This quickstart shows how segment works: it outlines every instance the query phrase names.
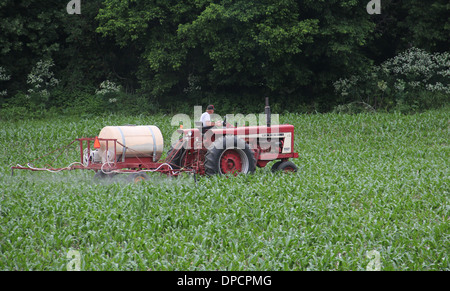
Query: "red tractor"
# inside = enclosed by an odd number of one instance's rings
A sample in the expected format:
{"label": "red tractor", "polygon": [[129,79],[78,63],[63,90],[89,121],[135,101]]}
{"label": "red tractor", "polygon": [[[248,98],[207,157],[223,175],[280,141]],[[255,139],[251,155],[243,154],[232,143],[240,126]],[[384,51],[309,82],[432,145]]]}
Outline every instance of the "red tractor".
{"label": "red tractor", "polygon": [[14,175],[14,169],[55,172],[78,169],[96,171],[95,177],[102,179],[108,177],[113,177],[117,174],[129,174],[130,180],[136,182],[147,178],[146,172],[158,172],[172,176],[176,176],[183,172],[204,175],[253,173],[257,167],[264,167],[271,161],[278,160],[272,167],[272,171],[297,171],[297,166],[288,159],[293,158],[298,158],[298,153],[294,152],[294,125],[271,125],[271,115],[267,97],[265,109],[267,124],[263,126],[250,126],[215,128],[203,128],[200,124],[197,128],[189,129],[178,129],[181,137],[172,147],[164,161],[159,161],[162,155],[164,144],[162,134],[156,126],[110,126],[103,128],[98,137],[76,139],[60,150],[65,150],[74,143],[79,142],[80,162],[75,162],[64,168],[59,168],[48,165],[44,167],[36,167],[30,163],[25,166],[18,165],[11,168]]}
{"label": "red tractor", "polygon": [[298,158],[298,153],[294,152],[294,125],[271,125],[271,115],[267,97],[265,111],[267,118],[267,126],[250,126],[226,128],[226,119],[223,124],[225,128],[202,128],[201,122],[197,124],[197,128],[191,129],[181,129],[177,131],[183,136],[169,151],[166,161],[178,169],[194,169],[196,173],[209,175],[224,174],[253,173],[257,167],[264,167],[273,160],[279,160],[272,167],[272,171],[282,170],[296,172],[298,167],[288,159],[293,158]]}
{"label": "red tractor", "polygon": [[298,154],[293,151],[294,137],[294,127],[291,125],[278,125],[269,127],[244,127],[220,129],[209,129],[205,135],[200,128],[190,129],[180,129],[179,132],[184,136],[168,153],[166,161],[178,169],[194,169],[196,173],[209,175],[235,173],[253,173],[257,167],[264,167],[270,162],[274,160],[280,160],[272,166],[272,170],[297,171],[297,166],[288,159],[292,158],[298,158]]}

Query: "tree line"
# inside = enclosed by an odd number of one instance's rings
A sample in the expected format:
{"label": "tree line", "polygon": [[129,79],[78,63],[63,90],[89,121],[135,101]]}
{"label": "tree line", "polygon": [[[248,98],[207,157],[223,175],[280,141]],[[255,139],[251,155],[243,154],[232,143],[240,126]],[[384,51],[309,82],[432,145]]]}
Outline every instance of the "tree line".
{"label": "tree line", "polygon": [[[449,1],[387,0],[381,1],[381,14],[369,14],[365,8],[369,0],[233,0],[214,1],[210,0],[149,1],[139,0],[99,0],[81,1],[81,14],[67,14],[65,0],[3,0],[0,4],[0,105],[5,110],[40,111],[65,109],[121,111],[128,106],[133,112],[182,111],[193,105],[220,104],[223,110],[245,112],[260,110],[264,96],[269,96],[276,110],[297,112],[328,111],[343,105],[358,101],[374,109],[398,105],[399,98],[382,86],[394,87],[396,80],[391,82],[381,77],[368,77],[358,84],[363,93],[342,91],[342,80],[351,80],[352,76],[363,76],[385,63],[412,49],[444,62],[435,74],[443,77],[432,82],[435,89],[441,84],[444,89],[432,91],[440,94],[442,103],[448,102],[447,55],[450,45]],[[407,83],[414,82],[409,75],[394,75]],[[392,96],[376,98],[370,94]],[[429,84],[423,84],[424,92]]]}

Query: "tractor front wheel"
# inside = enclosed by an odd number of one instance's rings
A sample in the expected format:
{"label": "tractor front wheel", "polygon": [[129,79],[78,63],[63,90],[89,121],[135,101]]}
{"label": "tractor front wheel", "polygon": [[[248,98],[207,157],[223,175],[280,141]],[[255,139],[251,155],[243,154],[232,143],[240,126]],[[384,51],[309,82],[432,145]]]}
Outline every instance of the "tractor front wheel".
{"label": "tractor front wheel", "polygon": [[[285,161],[278,164],[275,171],[293,172],[297,172],[298,168],[297,167],[293,162],[289,161]],[[276,165],[275,163],[274,167]],[[273,167],[272,170],[274,170]]]}
{"label": "tractor front wheel", "polygon": [[256,168],[256,161],[253,153],[248,144],[234,136],[227,136],[227,137],[216,140],[208,150],[205,156],[205,171],[207,175],[226,174],[232,174],[236,175],[241,173],[245,174],[254,172]]}
{"label": "tractor front wheel", "polygon": [[278,170],[279,165],[283,162],[282,161],[278,161],[274,163],[271,169],[272,173],[273,172],[279,171]]}

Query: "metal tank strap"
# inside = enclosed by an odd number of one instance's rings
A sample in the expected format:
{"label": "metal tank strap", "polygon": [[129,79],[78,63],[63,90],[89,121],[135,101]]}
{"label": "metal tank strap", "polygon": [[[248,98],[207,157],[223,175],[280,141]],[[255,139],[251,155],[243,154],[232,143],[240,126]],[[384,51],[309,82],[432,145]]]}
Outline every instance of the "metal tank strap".
{"label": "metal tank strap", "polygon": [[152,135],[153,141],[153,162],[156,162],[156,153],[157,149],[156,140],[154,133],[151,127],[150,126],[148,127]]}
{"label": "metal tank strap", "polygon": [[125,158],[126,150],[127,150],[125,137],[120,127],[117,126],[116,128],[118,129],[122,137],[123,148],[122,157],[122,162],[125,162]]}

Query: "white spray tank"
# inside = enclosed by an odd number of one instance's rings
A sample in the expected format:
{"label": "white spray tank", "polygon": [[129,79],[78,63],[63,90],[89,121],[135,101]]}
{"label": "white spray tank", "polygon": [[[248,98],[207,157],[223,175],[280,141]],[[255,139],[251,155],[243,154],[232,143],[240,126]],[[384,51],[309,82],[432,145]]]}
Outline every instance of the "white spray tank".
{"label": "white spray tank", "polygon": [[144,125],[140,126],[108,126],[103,128],[100,132],[98,137],[100,140],[100,148],[97,155],[101,157],[102,163],[113,162],[114,152],[114,141],[108,141],[108,152],[106,152],[106,147],[107,141],[103,141],[100,139],[115,139],[119,142],[116,145],[116,157],[122,161],[127,157],[152,157],[154,162],[156,162],[161,158],[164,148],[164,140],[161,132],[158,127],[150,125]]}

